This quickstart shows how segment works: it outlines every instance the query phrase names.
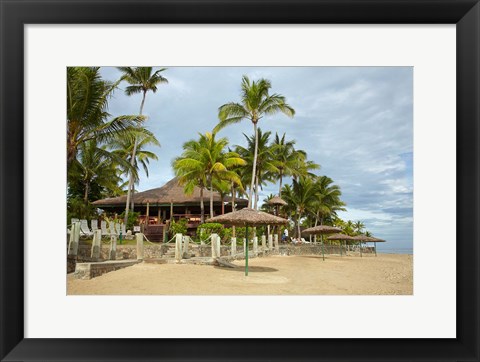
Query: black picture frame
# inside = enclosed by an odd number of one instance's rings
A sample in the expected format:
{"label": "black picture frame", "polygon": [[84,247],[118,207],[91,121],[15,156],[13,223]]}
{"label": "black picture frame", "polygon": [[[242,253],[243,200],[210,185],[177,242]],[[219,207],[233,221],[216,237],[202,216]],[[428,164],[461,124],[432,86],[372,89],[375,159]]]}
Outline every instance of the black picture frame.
{"label": "black picture frame", "polygon": [[[255,2],[234,0],[164,0],[114,1],[0,0],[1,21],[0,186],[0,289],[0,357],[2,361],[142,361],[146,360],[219,361],[314,361],[338,360],[344,361],[479,361],[479,186],[480,20],[480,6],[477,0],[385,0],[381,1],[361,0],[260,0]],[[456,24],[457,58],[457,191],[456,219],[457,231],[457,339],[197,339],[24,339],[24,227],[23,222],[24,200],[24,24],[132,24],[136,23],[252,23],[277,24],[289,23],[372,24],[436,24],[443,23]],[[446,217],[451,224],[454,216],[452,210],[446,210]],[[16,230],[15,236],[6,234]]]}

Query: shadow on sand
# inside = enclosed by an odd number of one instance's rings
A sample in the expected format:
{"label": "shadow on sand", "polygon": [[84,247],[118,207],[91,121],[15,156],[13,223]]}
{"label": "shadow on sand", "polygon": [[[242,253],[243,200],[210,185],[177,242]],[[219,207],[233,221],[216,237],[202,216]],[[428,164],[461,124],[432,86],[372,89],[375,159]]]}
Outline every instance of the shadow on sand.
{"label": "shadow on sand", "polygon": [[[249,266],[248,271],[250,272],[248,273],[267,272],[276,272],[279,270],[274,268],[269,267],[255,266]],[[232,268],[215,266],[214,268],[219,269],[226,271],[240,272],[244,273],[245,271],[245,267],[243,266],[237,266],[236,268]]]}

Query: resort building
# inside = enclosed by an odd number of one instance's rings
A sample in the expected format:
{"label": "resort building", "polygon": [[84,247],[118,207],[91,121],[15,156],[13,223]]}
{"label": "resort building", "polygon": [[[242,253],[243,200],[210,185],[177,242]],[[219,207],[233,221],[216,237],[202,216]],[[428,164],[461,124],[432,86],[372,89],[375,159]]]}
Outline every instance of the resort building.
{"label": "resort building", "polygon": [[[200,188],[196,186],[192,194],[188,195],[184,193],[184,187],[180,185],[177,178],[173,178],[163,186],[141,192],[135,193],[133,196],[134,212],[140,212],[139,222],[144,229],[144,232],[151,241],[158,241],[163,240],[167,224],[172,220],[187,219],[188,221],[187,226],[189,233],[195,232],[201,220],[201,207]],[[109,215],[116,214],[121,214],[125,209],[127,195],[94,201],[93,205],[103,210]],[[213,201],[214,215],[220,215],[224,213],[232,211],[231,201],[230,197],[223,197],[219,192],[213,191]],[[210,218],[210,198],[211,192],[205,188],[203,192],[205,219]],[[240,209],[246,207],[248,203],[247,199],[235,198],[236,209]]]}

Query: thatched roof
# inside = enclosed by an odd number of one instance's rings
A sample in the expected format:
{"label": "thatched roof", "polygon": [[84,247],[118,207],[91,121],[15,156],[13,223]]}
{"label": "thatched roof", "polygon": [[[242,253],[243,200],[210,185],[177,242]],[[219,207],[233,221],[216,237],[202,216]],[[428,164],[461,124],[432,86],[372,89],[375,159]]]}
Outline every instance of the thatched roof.
{"label": "thatched roof", "polygon": [[338,233],[342,231],[341,229],[336,227],[324,225],[319,225],[315,227],[308,228],[302,231],[302,233],[311,234],[325,234]]}
{"label": "thatched roof", "polygon": [[260,211],[249,208],[245,208],[238,211],[231,212],[226,214],[214,217],[206,220],[206,222],[215,222],[229,225],[242,226],[276,225],[289,223],[287,219],[282,218]]}
{"label": "thatched roof", "polygon": [[329,240],[341,240],[350,241],[355,240],[354,238],[348,235],[342,234],[335,234],[328,237],[326,238]]}
{"label": "thatched roof", "polygon": [[287,202],[283,200],[283,199],[278,196],[276,196],[272,198],[267,202],[267,204],[272,205],[278,205],[282,206],[287,205]]}
{"label": "thatched roof", "polygon": [[363,235],[358,235],[353,238],[356,240],[367,242],[385,242],[385,240],[372,237],[370,237]]}
{"label": "thatched roof", "polygon": [[[195,204],[200,203],[200,188],[195,186],[193,193],[189,195],[184,194],[184,187],[179,182],[177,178],[174,178],[161,187],[148,190],[136,193],[133,196],[135,205],[146,205],[147,201],[151,205],[168,205],[172,202],[175,204]],[[125,206],[127,195],[113,198],[107,198],[93,202],[97,207],[108,206]],[[217,203],[221,202],[221,195],[217,192],[213,192],[213,201]],[[248,204],[247,200],[236,198],[235,202],[242,206]],[[210,195],[210,191],[205,189],[204,192],[204,201],[208,202]],[[228,202],[228,199],[223,200]]]}

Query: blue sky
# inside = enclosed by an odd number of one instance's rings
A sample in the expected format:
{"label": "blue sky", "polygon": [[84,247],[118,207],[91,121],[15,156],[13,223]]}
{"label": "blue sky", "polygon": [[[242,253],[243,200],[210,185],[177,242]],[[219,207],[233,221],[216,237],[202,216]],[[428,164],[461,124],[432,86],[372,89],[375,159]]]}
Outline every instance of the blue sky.
{"label": "blue sky", "polygon": [[[306,151],[310,159],[320,164],[322,168],[316,173],[331,177],[341,188],[348,210],[339,214],[344,220],[361,220],[374,235],[387,240],[379,249],[412,248],[413,242],[413,67],[168,67],[164,74],[170,83],[159,86],[158,92],[147,95],[143,113],[149,118],[144,125],[156,135],[161,144],[160,148],[151,148],[160,158],[150,164],[150,178],[142,174],[138,191],[160,186],[173,177],[170,160],[182,153],[182,144],[189,139],[196,138],[199,132],[211,131],[217,123],[218,106],[228,102],[239,100],[241,76],[245,74],[252,79],[267,78],[272,82],[272,92],[283,94],[297,113],[293,119],[280,115],[263,118],[260,123],[261,130],[288,134],[286,138],[296,140],[296,147]],[[127,97],[123,93],[126,84],[121,83],[109,105],[111,115],[138,114],[141,100],[141,95]],[[231,144],[244,144],[243,134],[252,135],[253,129],[251,122],[244,121],[221,130],[220,135],[228,138]],[[105,79],[116,80],[121,76],[116,68],[105,67],[100,69]],[[278,191],[278,185],[270,184],[262,190],[262,197]]]}

